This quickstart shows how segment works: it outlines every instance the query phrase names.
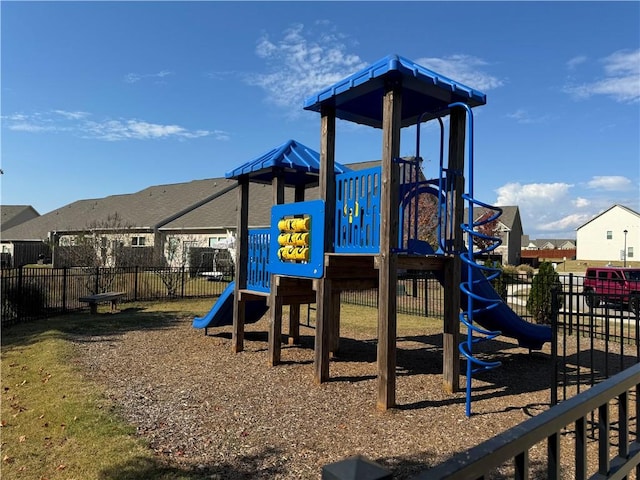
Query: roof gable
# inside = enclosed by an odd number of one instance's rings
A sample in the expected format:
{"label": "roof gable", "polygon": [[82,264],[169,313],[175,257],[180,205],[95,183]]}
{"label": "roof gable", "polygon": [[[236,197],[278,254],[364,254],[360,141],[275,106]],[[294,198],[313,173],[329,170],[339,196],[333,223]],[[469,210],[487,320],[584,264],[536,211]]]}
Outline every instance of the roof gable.
{"label": "roof gable", "polygon": [[595,216],[583,224],[576,228],[576,230],[579,230],[600,217],[606,214],[612,210],[616,208],[620,208],[633,215],[640,219],[640,213],[637,212],[625,206],[619,204],[615,204],[610,207],[599,214]]}
{"label": "roof gable", "polygon": [[30,220],[39,216],[39,213],[30,205],[2,205],[0,208],[0,232]]}

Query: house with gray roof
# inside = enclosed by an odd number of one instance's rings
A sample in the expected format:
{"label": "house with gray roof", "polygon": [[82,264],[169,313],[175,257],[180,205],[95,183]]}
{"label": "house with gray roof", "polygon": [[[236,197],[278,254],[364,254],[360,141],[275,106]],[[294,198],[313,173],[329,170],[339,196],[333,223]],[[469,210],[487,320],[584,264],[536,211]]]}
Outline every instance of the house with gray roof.
{"label": "house with gray roof", "polygon": [[[106,253],[103,266],[112,266],[118,263],[109,252],[114,251],[115,243],[127,249],[152,250],[154,259],[164,258],[170,266],[184,265],[187,251],[193,247],[208,248],[228,248],[233,242],[237,224],[237,180],[221,177],[174,184],[152,186],[135,193],[80,200],[6,230],[3,234],[2,243],[27,242],[52,245],[54,266],[62,265],[56,258],[56,250],[62,252],[64,247],[77,246],[79,237],[93,237]],[[308,200],[318,198],[316,162],[320,154],[297,142],[290,140],[250,162],[265,169],[272,166],[295,182],[294,177],[304,171],[305,196]],[[265,228],[269,226],[274,192],[264,179],[258,177],[253,180],[249,189],[250,208],[249,215],[249,228]],[[285,191],[285,203],[294,201],[295,189],[289,186]],[[337,171],[343,171],[344,167],[336,163]]]}
{"label": "house with gray roof", "polygon": [[[30,205],[2,205],[0,208],[0,239],[4,238],[4,231],[38,217],[39,213]],[[0,244],[1,255],[0,260],[3,267],[10,267],[17,261],[19,265],[24,259],[33,257],[36,259],[41,253],[41,247],[37,246],[34,250],[30,244],[16,243],[8,241]]]}
{"label": "house with gray roof", "polygon": [[[521,262],[520,254],[523,234],[523,230],[518,206],[500,206],[502,213],[495,222],[494,234],[502,240],[501,245],[494,250],[493,254],[499,255],[503,265],[519,265]],[[476,222],[486,216],[494,213],[494,211],[483,207],[475,207],[473,213],[473,217]],[[464,216],[465,222],[468,217],[468,209],[465,209]]]}

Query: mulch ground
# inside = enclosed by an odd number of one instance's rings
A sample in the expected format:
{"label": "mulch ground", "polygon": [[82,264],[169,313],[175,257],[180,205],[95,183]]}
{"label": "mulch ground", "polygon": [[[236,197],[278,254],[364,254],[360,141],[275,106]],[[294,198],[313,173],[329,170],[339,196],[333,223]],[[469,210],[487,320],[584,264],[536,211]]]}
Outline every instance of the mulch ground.
{"label": "mulch ground", "polygon": [[[267,318],[246,327],[245,351],[236,354],[231,351],[231,326],[211,330],[209,336],[191,327],[191,318],[176,318],[156,329],[130,330],[112,334],[78,339],[79,361],[91,379],[100,383],[125,417],[162,460],[200,478],[235,479],[318,479],[324,465],[361,454],[391,470],[396,478],[408,478],[547,409],[552,368],[549,350],[531,353],[507,339],[488,342],[487,358],[503,362],[500,368],[483,373],[473,380],[473,416],[465,418],[465,393],[446,394],[442,387],[441,333],[428,331],[399,333],[397,363],[397,408],[384,412],[376,410],[376,338],[344,332],[339,355],[331,360],[331,381],[318,386],[313,383],[314,329],[302,326],[300,346],[283,345],[282,363],[274,368],[267,365]],[[541,461],[546,446],[531,451],[532,466]]]}

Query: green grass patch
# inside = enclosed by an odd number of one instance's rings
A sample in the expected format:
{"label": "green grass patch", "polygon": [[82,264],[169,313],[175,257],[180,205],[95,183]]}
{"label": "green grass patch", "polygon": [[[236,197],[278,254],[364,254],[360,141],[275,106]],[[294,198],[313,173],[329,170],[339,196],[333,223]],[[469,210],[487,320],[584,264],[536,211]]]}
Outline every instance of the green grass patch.
{"label": "green grass patch", "polygon": [[100,387],[89,380],[76,361],[77,352],[70,337],[105,334],[132,329],[165,328],[180,317],[202,314],[212,305],[210,301],[172,302],[141,306],[129,305],[132,314],[68,315],[15,326],[3,331],[1,360],[2,392],[0,411],[0,439],[2,447],[1,471],[2,478],[21,479],[145,479],[158,480],[203,478],[196,473],[164,464],[135,433],[134,428],[121,419],[116,405],[109,401]]}

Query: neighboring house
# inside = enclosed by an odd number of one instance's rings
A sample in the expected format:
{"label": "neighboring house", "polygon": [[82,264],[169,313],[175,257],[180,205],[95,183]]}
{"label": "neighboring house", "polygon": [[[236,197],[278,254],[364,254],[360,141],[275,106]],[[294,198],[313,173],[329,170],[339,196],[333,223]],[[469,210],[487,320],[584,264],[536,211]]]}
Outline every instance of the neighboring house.
{"label": "neighboring house", "polygon": [[523,250],[576,250],[576,241],[569,239],[543,239],[529,240],[528,237],[525,240],[523,237]]}
{"label": "neighboring house", "polygon": [[[502,265],[519,265],[521,262],[521,245],[523,234],[523,230],[518,206],[499,206],[502,210],[502,214],[496,221],[496,234],[502,240],[502,244],[494,250],[493,254],[500,255]],[[473,217],[475,222],[487,215],[493,213],[493,210],[489,210],[481,207],[475,207]],[[468,209],[465,209],[464,217],[465,223],[468,217]]]}
{"label": "neighboring house", "polygon": [[524,236],[521,257],[522,263],[530,265],[536,269],[541,262],[546,261],[556,263],[568,260],[572,260],[576,258],[576,241],[569,239],[542,239],[530,240],[528,236]]}
{"label": "neighboring house", "polygon": [[[153,186],[132,194],[113,195],[104,198],[80,200],[8,229],[3,234],[2,243],[27,242],[53,246],[53,266],[68,265],[69,252],[72,247],[80,247],[89,238],[104,266],[117,265],[121,260],[143,260],[156,263],[161,259],[171,266],[187,265],[191,248],[227,248],[232,245],[237,223],[238,196],[237,181],[224,178],[213,178],[182,183]],[[250,205],[249,228],[266,228],[270,226],[270,214],[274,196],[271,184],[251,183],[249,189]],[[316,160],[319,154],[295,141],[289,141],[255,160],[273,160],[274,154],[285,166],[290,155],[301,161]],[[318,199],[318,189],[313,183],[305,189],[305,199]],[[285,188],[285,203],[294,201],[294,188]],[[360,168],[370,165],[365,163]]]}
{"label": "neighboring house", "polygon": [[[97,199],[79,200],[3,232],[2,242],[19,241],[46,242],[54,247],[53,260],[56,265],[56,246],[69,247],[79,244],[78,236],[92,234],[104,248],[107,258],[114,247],[113,241],[132,249],[153,249],[166,255],[168,249],[174,250],[167,262],[174,265],[182,264],[187,250],[192,246],[213,247],[226,240],[235,229],[236,201],[236,182],[221,177],[176,184],[153,186],[132,194],[115,195]],[[271,191],[261,185],[251,190],[253,194],[261,197],[255,204],[265,204],[270,207]],[[269,217],[257,209],[249,214],[252,226],[259,227],[268,225]],[[105,265],[113,264],[106,260]]]}
{"label": "neighboring house", "polygon": [[[34,246],[31,242],[23,242],[1,241],[0,246],[1,254],[0,259],[3,267],[10,267],[14,265],[20,265],[28,263],[35,263],[40,255],[43,255],[43,250],[41,245]],[[5,239],[4,231],[38,217],[39,213],[30,205],[2,205],[0,208],[0,241]]]}
{"label": "neighboring house", "polygon": [[577,228],[577,260],[622,261],[638,261],[640,252],[640,213],[621,205],[616,204]]}

